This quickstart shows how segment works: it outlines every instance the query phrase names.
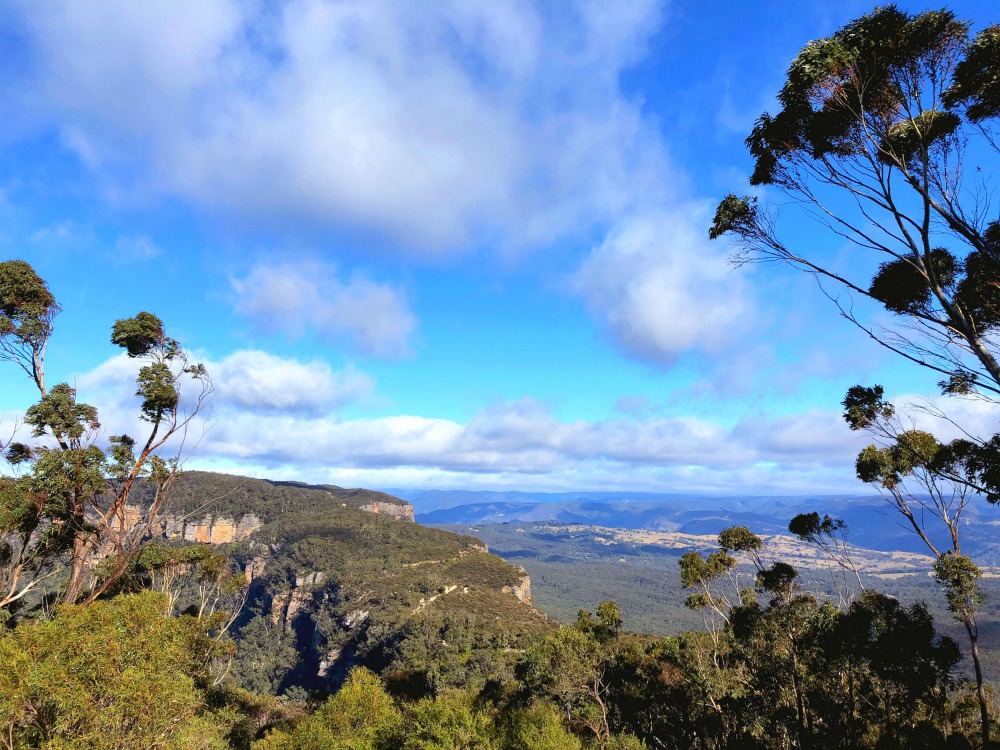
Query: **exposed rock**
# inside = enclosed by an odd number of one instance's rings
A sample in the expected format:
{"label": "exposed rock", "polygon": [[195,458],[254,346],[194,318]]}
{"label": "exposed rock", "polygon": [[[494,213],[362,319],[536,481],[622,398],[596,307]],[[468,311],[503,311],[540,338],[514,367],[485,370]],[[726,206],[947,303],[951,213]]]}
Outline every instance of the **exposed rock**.
{"label": "exposed rock", "polygon": [[531,585],[531,581],[525,569],[521,566],[520,570],[522,574],[517,585],[513,586],[505,586],[501,589],[503,593],[508,593],[512,594],[520,601],[527,604],[532,604]]}
{"label": "exposed rock", "polygon": [[370,614],[370,610],[357,609],[350,612],[344,617],[343,622],[345,628],[352,629],[367,620]]}
{"label": "exposed rock", "polygon": [[195,521],[182,517],[167,515],[160,519],[161,533],[168,539],[182,539],[188,542],[223,544],[244,540],[261,527],[261,520],[253,514],[246,514],[238,519],[208,515]]}
{"label": "exposed rock", "polygon": [[397,502],[373,502],[364,504],[358,506],[361,510],[377,514],[388,515],[404,521],[415,522],[414,510],[410,504],[402,505]]}
{"label": "exposed rock", "polygon": [[276,626],[281,626],[284,631],[290,629],[296,616],[312,599],[316,588],[325,581],[325,573],[321,572],[304,573],[296,576],[295,583],[289,590],[280,592],[272,597],[270,611],[272,623]]}
{"label": "exposed rock", "polygon": [[267,566],[267,559],[264,557],[254,557],[247,565],[244,574],[248,583],[251,583],[263,575]]}
{"label": "exposed rock", "polygon": [[284,625],[286,610],[292,595],[292,591],[283,591],[271,597],[270,613],[272,624],[276,626],[281,625],[284,630]]}
{"label": "exposed rock", "polygon": [[300,588],[308,586],[312,587],[321,585],[324,581],[326,577],[325,572],[320,571],[298,576],[296,576],[295,588]]}
{"label": "exposed rock", "polygon": [[339,659],[343,649],[337,648],[333,648],[328,651],[319,662],[317,673],[318,677],[322,678],[326,678],[332,665]]}
{"label": "exposed rock", "polygon": [[[207,515],[198,520],[172,515],[163,516],[159,521],[160,532],[166,539],[180,539],[194,543],[226,544],[247,539],[263,525],[261,519],[250,512],[236,519],[232,517]],[[380,500],[365,503],[357,506],[360,510],[377,514],[386,515],[403,521],[414,522],[414,512],[412,506],[397,500],[384,501]],[[139,519],[138,509],[128,508],[125,517]],[[339,503],[339,507],[349,507],[344,503]]]}

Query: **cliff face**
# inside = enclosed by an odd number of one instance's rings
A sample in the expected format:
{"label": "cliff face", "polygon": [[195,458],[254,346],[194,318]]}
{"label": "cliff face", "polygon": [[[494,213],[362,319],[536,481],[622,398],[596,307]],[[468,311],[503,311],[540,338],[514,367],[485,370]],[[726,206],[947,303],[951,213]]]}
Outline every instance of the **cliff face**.
{"label": "cliff face", "polygon": [[275,481],[207,472],[190,471],[180,475],[172,489],[169,513],[164,519],[170,524],[164,531],[169,537],[220,543],[231,535],[234,540],[243,539],[254,522],[245,519],[249,516],[254,518],[258,526],[273,522],[290,513],[312,512],[332,513],[341,509],[358,509],[407,521],[414,522],[414,508],[407,502],[390,494],[364,489],[346,489],[332,485],[311,485],[295,482]]}
{"label": "cliff face", "polygon": [[[280,693],[294,687],[318,690],[335,690],[353,667],[363,665],[389,679],[404,682],[417,693],[497,679],[513,680],[513,662],[528,644],[555,625],[531,605],[530,581],[523,569],[489,553],[480,540],[397,520],[403,516],[386,512],[380,500],[373,500],[371,509],[365,503],[302,514],[289,513],[255,531],[237,554],[250,586],[245,618],[234,631],[233,637],[252,658],[233,664],[233,676],[246,687]],[[428,672],[428,665],[449,663],[444,673]]]}
{"label": "cliff face", "polygon": [[[490,554],[481,540],[415,524],[413,506],[398,497],[370,490],[263,480],[191,471],[177,479],[169,508],[156,533],[166,538],[193,543],[229,545],[233,563],[244,572],[248,585],[246,606],[230,632],[239,647],[230,674],[247,689],[280,694],[293,689],[330,690],[337,688],[352,668],[362,664],[390,680],[402,681],[418,695],[430,690],[482,683],[497,676],[512,681],[515,656],[554,625],[531,605],[530,582],[524,570]],[[428,665],[450,664],[442,673],[428,671]]]}
{"label": "cliff face", "polygon": [[[225,544],[247,539],[264,524],[255,514],[247,514],[237,519],[232,517],[207,515],[198,520],[185,519],[176,515],[166,515],[161,520],[162,535],[168,539],[182,539],[187,542],[196,543]],[[414,523],[414,514],[412,506],[395,503],[374,502],[357,506],[359,510],[391,517],[402,521]]]}
{"label": "cliff face", "polygon": [[[196,543],[224,544],[246,540],[267,523],[288,512],[313,511],[333,514],[356,509],[413,523],[415,519],[412,504],[386,493],[363,489],[346,489],[330,485],[308,485],[292,482],[279,482],[203,472],[190,472],[181,476],[175,486],[170,512],[161,516],[159,532],[164,538]],[[138,518],[137,508],[126,512]],[[206,504],[212,509],[212,513],[203,513]]]}
{"label": "cliff face", "polygon": [[359,509],[368,512],[387,515],[408,522],[415,522],[414,508],[410,505],[402,505],[398,503],[390,503],[374,501],[374,502],[358,505]]}
{"label": "cliff face", "polygon": [[[352,667],[363,664],[372,668],[386,667],[393,676],[421,669],[423,657],[398,651],[402,634],[423,633],[433,638],[433,647],[441,654],[478,652],[484,644],[503,639],[509,653],[518,653],[532,637],[550,626],[545,616],[531,605],[530,579],[526,572],[470,545],[455,558],[406,563],[396,571],[381,571],[378,581],[340,581],[334,572],[300,570],[280,583],[265,572],[255,585],[257,606],[276,633],[295,642],[298,659],[290,682],[314,690],[335,690]],[[263,571],[258,557],[254,572],[258,577]]]}
{"label": "cliff face", "polygon": [[253,514],[247,514],[238,519],[208,515],[199,520],[184,519],[171,514],[162,519],[162,535],[168,539],[182,539],[187,542],[198,543],[225,544],[246,539],[263,525],[261,520]]}
{"label": "cliff face", "polygon": [[501,590],[504,593],[508,593],[512,594],[520,601],[527,604],[532,604],[531,585],[531,579],[524,567],[516,566],[521,575],[516,584],[504,586]]}
{"label": "cliff face", "polygon": [[354,506],[363,511],[391,516],[398,519],[410,522],[415,522],[415,516],[413,506],[409,503],[389,494],[371,490],[357,489],[328,488],[327,491],[335,498],[341,501],[342,507]]}

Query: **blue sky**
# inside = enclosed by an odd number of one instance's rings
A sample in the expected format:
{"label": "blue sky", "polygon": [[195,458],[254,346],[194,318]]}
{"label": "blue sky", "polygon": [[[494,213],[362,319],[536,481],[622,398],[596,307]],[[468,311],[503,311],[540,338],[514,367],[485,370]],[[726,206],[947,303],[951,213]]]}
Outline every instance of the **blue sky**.
{"label": "blue sky", "polygon": [[[802,493],[861,490],[851,464],[864,438],[848,433],[837,413],[845,388],[857,382],[882,382],[893,395],[931,393],[935,379],[893,360],[840,319],[809,278],[781,267],[731,269],[725,244],[706,240],[710,214],[721,195],[743,190],[750,165],[742,143],[755,118],[772,105],[788,62],[807,40],[826,35],[872,7],[861,2],[439,2],[435,3],[199,0],[135,3],[107,0],[59,0],[45,6],[17,1],[1,4],[0,257],[29,260],[64,306],[49,353],[49,382],[70,379],[100,410],[108,435],[133,424],[127,365],[106,340],[114,319],[150,309],[210,368],[216,385],[214,415],[187,466],[353,486]],[[9,366],[1,374],[3,422],[11,425],[33,394]],[[839,263],[852,263],[848,251],[793,214],[785,226]],[[960,2],[949,6],[978,25],[999,20],[989,2]]]}

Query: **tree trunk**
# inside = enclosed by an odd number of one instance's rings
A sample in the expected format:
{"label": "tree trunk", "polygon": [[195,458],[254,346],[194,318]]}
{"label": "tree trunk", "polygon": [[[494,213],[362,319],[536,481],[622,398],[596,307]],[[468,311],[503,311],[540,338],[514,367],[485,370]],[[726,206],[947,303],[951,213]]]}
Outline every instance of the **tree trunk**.
{"label": "tree trunk", "polygon": [[985,692],[979,653],[978,648],[978,630],[976,624],[968,614],[963,621],[970,639],[970,648],[974,664],[977,688],[977,698],[979,703],[981,718],[981,728],[983,748],[988,750],[990,746],[990,721],[987,698]]}
{"label": "tree trunk", "polygon": [[804,750],[804,734],[807,728],[806,709],[798,674],[798,662],[793,641],[791,649],[792,680],[796,703],[797,723],[796,736],[797,734],[797,743],[800,750]]}
{"label": "tree trunk", "polygon": [[84,581],[84,575],[86,563],[89,556],[89,545],[86,532],[82,530],[77,530],[74,535],[72,550],[69,579],[67,583],[63,598],[64,604],[74,604],[79,598]]}

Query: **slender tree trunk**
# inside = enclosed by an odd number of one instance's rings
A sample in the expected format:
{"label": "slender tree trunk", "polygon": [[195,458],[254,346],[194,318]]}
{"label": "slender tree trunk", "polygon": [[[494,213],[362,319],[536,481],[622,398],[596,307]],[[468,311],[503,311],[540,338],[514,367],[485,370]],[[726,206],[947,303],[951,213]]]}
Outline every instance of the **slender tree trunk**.
{"label": "slender tree trunk", "polygon": [[792,680],[796,703],[797,720],[797,743],[800,750],[803,750],[805,746],[803,741],[804,733],[807,725],[806,716],[806,710],[798,673],[798,662],[793,643],[791,650]]}
{"label": "slender tree trunk", "polygon": [[972,617],[967,615],[963,621],[969,637],[971,654],[973,658],[977,688],[977,697],[980,707],[983,748],[988,750],[990,746],[990,721],[987,698],[985,692],[978,646],[978,628]]}
{"label": "slender tree trunk", "polygon": [[67,604],[74,604],[78,599],[82,590],[85,568],[90,550],[86,532],[81,529],[75,532],[73,541],[70,568],[70,574],[63,597],[63,602]]}

